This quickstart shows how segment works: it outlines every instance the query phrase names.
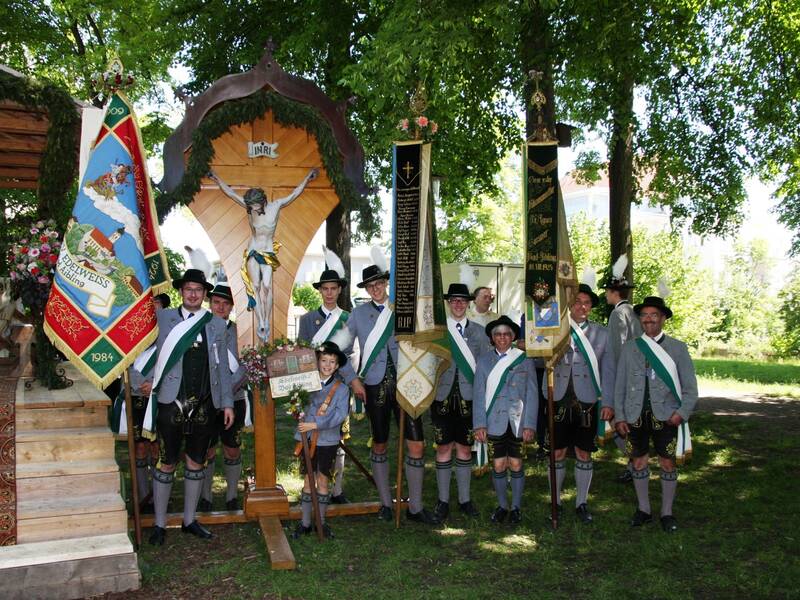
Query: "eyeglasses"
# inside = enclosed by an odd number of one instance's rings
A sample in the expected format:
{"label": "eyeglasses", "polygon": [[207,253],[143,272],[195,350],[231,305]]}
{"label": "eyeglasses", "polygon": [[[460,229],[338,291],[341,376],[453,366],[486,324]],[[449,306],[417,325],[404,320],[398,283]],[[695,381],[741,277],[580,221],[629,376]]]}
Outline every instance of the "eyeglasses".
{"label": "eyeglasses", "polygon": [[205,288],[203,287],[192,287],[184,286],[182,289],[183,292],[189,294],[204,294],[205,292]]}
{"label": "eyeglasses", "polygon": [[365,288],[368,292],[369,291],[373,289],[378,289],[386,286],[386,281],[384,280],[379,280],[365,284]]}

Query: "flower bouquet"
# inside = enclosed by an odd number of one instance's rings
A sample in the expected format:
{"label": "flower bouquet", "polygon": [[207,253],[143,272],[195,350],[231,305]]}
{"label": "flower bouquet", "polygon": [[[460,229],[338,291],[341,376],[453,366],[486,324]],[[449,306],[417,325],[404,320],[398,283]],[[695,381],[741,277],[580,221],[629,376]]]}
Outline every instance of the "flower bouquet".
{"label": "flower bouquet", "polygon": [[406,118],[400,120],[396,128],[406,134],[411,139],[420,140],[429,140],[438,132],[438,124],[424,115],[420,115],[412,119]]}

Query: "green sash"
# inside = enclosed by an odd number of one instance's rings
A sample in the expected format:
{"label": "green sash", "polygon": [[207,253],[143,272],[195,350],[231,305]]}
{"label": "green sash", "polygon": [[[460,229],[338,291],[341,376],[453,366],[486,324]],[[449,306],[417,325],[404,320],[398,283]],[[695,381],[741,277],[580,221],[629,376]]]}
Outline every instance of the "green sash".
{"label": "green sash", "polygon": [[447,327],[448,339],[452,356],[459,371],[461,371],[470,384],[474,384],[475,366],[475,359],[465,340],[455,327],[455,321],[449,317],[447,320]]}

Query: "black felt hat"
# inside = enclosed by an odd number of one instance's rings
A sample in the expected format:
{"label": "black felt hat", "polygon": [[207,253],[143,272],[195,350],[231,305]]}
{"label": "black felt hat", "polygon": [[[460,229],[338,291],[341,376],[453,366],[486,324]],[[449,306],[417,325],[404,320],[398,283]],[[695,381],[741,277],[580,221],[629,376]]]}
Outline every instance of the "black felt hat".
{"label": "black felt hat", "polygon": [[475,298],[473,294],[471,294],[468,288],[465,284],[459,283],[450,283],[447,294],[443,294],[443,299],[448,300],[451,298],[463,298],[471,301]]}
{"label": "black felt hat", "polygon": [[180,290],[186,282],[190,282],[202,284],[206,288],[206,292],[210,292],[214,286],[206,280],[204,272],[198,269],[187,269],[181,278],[175,279],[171,282],[174,289]]}
{"label": "black felt hat", "polygon": [[597,294],[592,290],[590,286],[584,283],[580,283],[578,287],[577,293],[582,293],[586,294],[590,297],[592,308],[593,308],[599,303],[599,298]]}
{"label": "black felt hat", "polygon": [[153,297],[153,299],[160,302],[162,309],[168,308],[171,304],[171,300],[170,296],[166,293],[161,293]]}
{"label": "black felt hat", "polygon": [[519,339],[520,333],[520,326],[512,320],[507,315],[502,315],[497,319],[488,323],[485,328],[486,335],[491,339],[492,335],[492,330],[499,325],[505,325],[511,328],[515,336],[514,340]]}
{"label": "black felt hat", "polygon": [[356,286],[363,289],[367,283],[381,279],[389,280],[390,276],[389,271],[383,271],[376,265],[370,265],[362,270],[362,281]]}
{"label": "black felt hat", "polygon": [[217,296],[229,300],[232,304],[234,301],[230,286],[226,284],[222,283],[217,283],[214,287],[212,291],[208,294],[209,298],[213,296]]}
{"label": "black felt hat", "polygon": [[661,297],[655,296],[648,296],[640,303],[635,305],[633,309],[636,314],[639,315],[642,308],[649,307],[657,308],[659,310],[665,315],[667,319],[671,318],[673,314],[670,308],[666,306],[664,301]]}
{"label": "black felt hat", "polygon": [[329,341],[324,341],[316,350],[317,354],[332,354],[336,356],[338,361],[338,367],[340,368],[347,363],[348,358],[341,350],[336,343]]}
{"label": "black felt hat", "polygon": [[604,289],[620,290],[623,289],[633,289],[636,287],[628,282],[624,277],[617,278],[610,276],[605,283],[600,286]]}
{"label": "black felt hat", "polygon": [[343,287],[347,285],[347,280],[342,277],[340,277],[338,272],[332,269],[326,269],[321,274],[318,282],[312,282],[312,286],[316,289],[320,288],[322,284],[327,283],[336,283]]}

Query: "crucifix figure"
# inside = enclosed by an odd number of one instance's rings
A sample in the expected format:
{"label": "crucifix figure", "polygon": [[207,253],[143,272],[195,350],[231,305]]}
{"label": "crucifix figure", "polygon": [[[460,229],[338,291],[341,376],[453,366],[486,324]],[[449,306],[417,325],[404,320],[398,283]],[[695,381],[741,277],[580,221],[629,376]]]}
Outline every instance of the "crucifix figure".
{"label": "crucifix figure", "polygon": [[250,242],[243,258],[241,273],[248,296],[248,310],[255,310],[258,323],[256,334],[265,344],[269,341],[270,329],[270,317],[273,303],[272,286],[272,274],[280,265],[276,255],[280,245],[273,239],[277,227],[280,210],[289,204],[302,193],[308,183],[317,178],[320,171],[313,167],[308,174],[288,196],[269,202],[262,188],[249,188],[242,198],[213,172],[209,172],[209,176],[229,198],[247,210],[251,233]]}

